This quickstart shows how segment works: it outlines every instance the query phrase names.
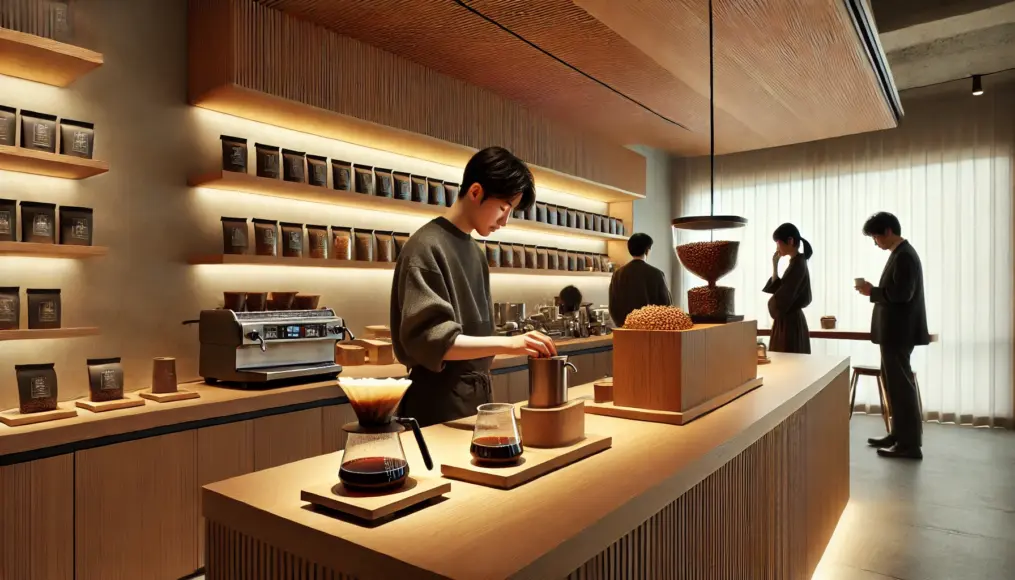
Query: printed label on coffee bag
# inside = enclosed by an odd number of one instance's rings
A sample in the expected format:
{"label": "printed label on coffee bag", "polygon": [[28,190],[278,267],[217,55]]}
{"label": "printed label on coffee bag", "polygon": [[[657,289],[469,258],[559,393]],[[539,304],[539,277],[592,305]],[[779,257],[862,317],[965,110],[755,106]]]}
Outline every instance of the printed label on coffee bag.
{"label": "printed label on coffee bag", "polygon": [[8,130],[8,124],[0,121],[0,142],[6,142],[13,139],[13,137]]}
{"label": "printed label on coffee bag", "polygon": [[325,165],[313,165],[312,168],[314,180],[319,183],[326,183],[327,176],[327,170]]}
{"label": "printed label on coffee bag", "polygon": [[89,142],[89,136],[87,132],[83,131],[74,131],[72,139],[72,146],[71,148],[72,152],[78,153],[86,156],[89,152],[88,148]]}
{"label": "printed label on coffee bag", "polygon": [[47,382],[46,377],[40,376],[32,378],[30,394],[32,399],[49,398],[51,397],[51,389]]}
{"label": "printed label on coffee bag", "polygon": [[289,249],[297,251],[302,249],[302,232],[289,232],[289,236],[288,245]]}
{"label": "printed label on coffee bag", "polygon": [[52,147],[52,137],[48,125],[41,123],[35,123],[33,131],[33,144],[38,147],[48,148]]}
{"label": "printed label on coffee bag", "polygon": [[35,214],[33,218],[32,227],[33,235],[42,236],[51,236],[53,233],[53,225],[51,217],[45,214]]}
{"label": "printed label on coffee bag", "polygon": [[407,196],[411,194],[411,183],[407,181],[400,182],[400,192],[402,196]]}
{"label": "printed label on coffee bag", "polygon": [[117,374],[115,370],[105,370],[100,373],[100,390],[119,390],[120,386],[117,380]]}
{"label": "printed label on coffee bag", "polygon": [[277,175],[278,171],[278,157],[275,155],[266,155],[264,159],[264,167],[266,172],[272,175]]}
{"label": "printed label on coffee bag", "polygon": [[10,211],[0,211],[0,235],[8,235],[11,233],[13,225],[13,220]]}
{"label": "printed label on coffee bag", "polygon": [[275,236],[275,231],[272,229],[268,229],[264,231],[264,240],[266,244],[270,245],[274,245],[276,241]]}
{"label": "printed label on coffee bag", "polygon": [[49,323],[58,321],[56,301],[49,301],[42,301],[39,305],[39,321]]}
{"label": "printed label on coffee bag", "polygon": [[17,317],[17,305],[15,299],[9,296],[2,296],[0,299],[0,322],[14,322]]}
{"label": "printed label on coffee bag", "polygon": [[247,243],[247,238],[243,230],[239,228],[232,228],[230,237],[231,241],[231,245],[234,247],[246,247]]}
{"label": "printed label on coffee bag", "polygon": [[230,163],[235,166],[243,166],[246,162],[246,149],[236,145],[230,147],[229,157],[230,159]]}
{"label": "printed label on coffee bag", "polygon": [[78,239],[85,240],[89,239],[89,227],[86,219],[78,218],[73,218],[71,221],[71,237]]}

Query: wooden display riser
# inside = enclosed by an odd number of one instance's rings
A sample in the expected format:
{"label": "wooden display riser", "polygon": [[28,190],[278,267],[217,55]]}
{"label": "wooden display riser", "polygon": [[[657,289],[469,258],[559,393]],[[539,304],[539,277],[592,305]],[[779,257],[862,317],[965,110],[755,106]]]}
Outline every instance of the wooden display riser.
{"label": "wooden display riser", "polygon": [[140,397],[160,403],[166,403],[186,400],[199,398],[200,394],[198,392],[181,389],[171,393],[154,393],[150,391],[143,391],[139,393]]}
{"label": "wooden display riser", "polygon": [[512,465],[484,466],[476,463],[469,452],[468,446],[459,447],[446,462],[441,465],[441,473],[447,477],[481,485],[503,489],[511,489],[536,479],[551,472],[591,456],[612,446],[612,438],[588,433],[584,439],[570,446],[546,449],[533,447],[525,447],[524,452],[518,463]]}
{"label": "wooden display riser", "polygon": [[11,409],[0,413],[0,422],[10,427],[15,427],[52,421],[74,417],[78,414],[76,409],[65,403],[59,403],[57,408],[53,410],[34,413],[21,414],[19,409]]}
{"label": "wooden display riser", "polygon": [[627,419],[679,425],[684,425],[722,406],[759,387],[764,383],[761,377],[747,382],[739,387],[683,412],[675,412],[618,406],[611,402],[598,403],[590,401],[585,404],[585,412],[591,414],[609,416]]}
{"label": "wooden display riser", "polygon": [[329,482],[308,486],[301,491],[301,499],[306,502],[350,515],[365,521],[375,521],[447,493],[451,490],[451,483],[440,478],[410,475],[402,488],[379,494],[371,494],[358,492],[347,489],[341,482]]}
{"label": "wooden display riser", "polygon": [[97,413],[136,407],[145,405],[145,400],[134,394],[127,394],[124,398],[108,401],[96,402],[89,400],[79,400],[75,401],[76,407]]}

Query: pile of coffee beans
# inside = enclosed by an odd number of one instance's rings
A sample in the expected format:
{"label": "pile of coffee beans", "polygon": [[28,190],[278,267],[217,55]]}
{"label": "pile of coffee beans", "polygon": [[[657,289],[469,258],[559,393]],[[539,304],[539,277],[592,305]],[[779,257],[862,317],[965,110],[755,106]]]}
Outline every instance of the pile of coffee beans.
{"label": "pile of coffee beans", "polygon": [[633,311],[627,315],[623,328],[634,330],[686,330],[691,328],[693,324],[688,314],[678,307],[666,306],[654,306],[650,305]]}
{"label": "pile of coffee beans", "polygon": [[699,277],[709,282],[709,286],[714,286],[716,281],[736,267],[739,247],[739,241],[725,241],[694,242],[680,245],[676,247],[677,254],[683,266]]}
{"label": "pile of coffee beans", "polygon": [[734,310],[734,288],[721,286],[702,286],[691,288],[688,292],[688,309],[691,314],[697,316],[719,316],[732,315]]}

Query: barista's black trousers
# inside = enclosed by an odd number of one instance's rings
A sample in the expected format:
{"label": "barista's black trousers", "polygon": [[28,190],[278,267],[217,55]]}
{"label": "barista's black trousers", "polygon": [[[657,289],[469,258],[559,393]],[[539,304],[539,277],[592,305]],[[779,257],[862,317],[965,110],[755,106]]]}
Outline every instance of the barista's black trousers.
{"label": "barista's black trousers", "polygon": [[909,448],[918,448],[922,446],[922,419],[917,390],[911,367],[910,360],[914,346],[881,345],[881,367],[892,415],[892,435],[900,447]]}

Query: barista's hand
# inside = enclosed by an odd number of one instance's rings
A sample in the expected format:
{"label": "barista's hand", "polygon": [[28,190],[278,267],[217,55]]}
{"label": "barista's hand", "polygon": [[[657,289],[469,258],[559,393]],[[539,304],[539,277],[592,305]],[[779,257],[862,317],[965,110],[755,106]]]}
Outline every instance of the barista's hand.
{"label": "barista's hand", "polygon": [[856,289],[861,295],[869,297],[871,295],[873,286],[871,282],[865,281],[864,283],[856,287]]}
{"label": "barista's hand", "polygon": [[540,358],[556,356],[557,352],[556,347],[551,338],[537,331],[533,331],[519,336],[510,337],[509,350],[509,354],[524,354],[536,358]]}
{"label": "barista's hand", "polygon": [[777,251],[773,254],[772,261],[773,269],[777,269],[781,256],[777,249]]}

